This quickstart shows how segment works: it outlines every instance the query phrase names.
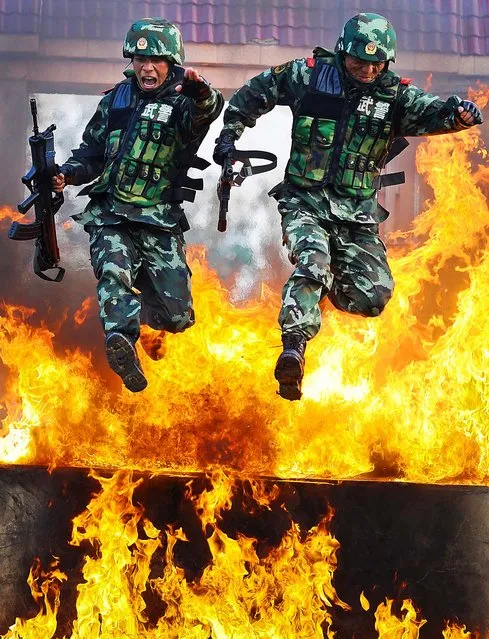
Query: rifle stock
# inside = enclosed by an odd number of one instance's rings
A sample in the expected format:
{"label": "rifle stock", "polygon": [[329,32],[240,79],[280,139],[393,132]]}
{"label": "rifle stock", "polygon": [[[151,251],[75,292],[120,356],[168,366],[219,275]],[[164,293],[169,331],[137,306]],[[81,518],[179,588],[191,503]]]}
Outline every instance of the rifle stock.
{"label": "rifle stock", "polygon": [[[54,161],[55,152],[54,147],[54,131],[56,127],[53,123],[45,131],[40,133],[38,129],[36,100],[30,99],[34,135],[29,138],[29,142],[32,158],[32,166],[22,178],[22,182],[29,189],[30,193],[17,207],[20,213],[25,214],[34,206],[35,214],[35,222],[28,224],[12,223],[8,233],[9,238],[17,241],[36,240],[33,267],[35,274],[42,279],[49,281],[60,282],[63,278],[65,271],[59,264],[60,258],[54,216],[64,202],[63,193],[57,193],[53,195],[51,183],[52,178],[57,174],[57,167]],[[51,269],[57,269],[57,273],[52,278],[44,273]]]}

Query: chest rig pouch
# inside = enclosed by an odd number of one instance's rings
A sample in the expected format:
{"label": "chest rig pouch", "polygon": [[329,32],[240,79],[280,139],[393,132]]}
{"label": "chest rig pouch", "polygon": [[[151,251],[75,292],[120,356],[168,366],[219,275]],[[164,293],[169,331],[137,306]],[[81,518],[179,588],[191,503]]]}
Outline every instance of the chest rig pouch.
{"label": "chest rig pouch", "polygon": [[334,144],[337,137],[337,130],[346,101],[341,84],[338,70],[335,66],[316,58],[310,80],[309,89],[300,102],[294,114],[291,152],[286,172],[289,181],[300,186],[318,188],[324,185],[330,164]]}
{"label": "chest rig pouch", "polygon": [[365,198],[371,197],[379,186],[377,179],[392,141],[392,114],[398,91],[399,77],[387,71],[380,82],[368,92],[357,90],[347,98],[344,92],[344,82],[335,63],[335,58],[315,58],[308,91],[299,103],[294,116],[291,154],[286,171],[288,181],[299,186],[313,189],[331,185],[346,196]]}
{"label": "chest rig pouch", "polygon": [[175,67],[175,77],[172,85],[154,97],[141,95],[131,80],[122,81],[114,90],[109,109],[108,132],[105,154],[106,169],[99,183],[91,192],[96,193],[99,189],[112,190],[118,199],[142,207],[155,205],[162,202],[194,201],[195,191],[203,188],[203,180],[189,178],[186,174],[190,167],[204,169],[211,164],[195,155],[204,135],[190,146],[183,148],[177,136],[176,125],[181,116],[180,105],[181,100],[175,99],[174,87],[183,79],[183,68]]}

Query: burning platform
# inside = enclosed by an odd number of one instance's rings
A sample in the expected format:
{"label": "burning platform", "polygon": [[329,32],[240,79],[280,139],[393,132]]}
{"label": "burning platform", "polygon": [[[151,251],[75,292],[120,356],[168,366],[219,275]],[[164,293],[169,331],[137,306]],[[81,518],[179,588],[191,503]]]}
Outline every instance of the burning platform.
{"label": "burning platform", "polygon": [[[1,523],[0,588],[2,595],[0,630],[7,637],[148,638],[159,637],[285,638],[332,637],[367,639],[379,637],[418,637],[426,638],[467,637],[461,626],[489,633],[489,548],[489,487],[435,486],[372,482],[291,482],[264,480],[231,480],[220,473],[210,477],[133,476],[123,471],[109,478],[89,475],[86,470],[15,467],[0,471],[0,500],[5,505]],[[14,631],[6,632],[17,617],[30,621],[18,622]],[[26,578],[35,558],[28,589]]]}

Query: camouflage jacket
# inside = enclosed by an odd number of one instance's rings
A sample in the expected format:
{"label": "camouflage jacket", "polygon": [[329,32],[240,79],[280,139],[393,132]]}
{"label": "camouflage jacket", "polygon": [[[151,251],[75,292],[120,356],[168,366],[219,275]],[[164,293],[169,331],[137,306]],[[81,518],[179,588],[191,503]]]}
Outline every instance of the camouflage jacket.
{"label": "camouflage jacket", "polygon": [[[462,101],[456,96],[452,96],[445,102],[436,96],[424,92],[390,71],[383,72],[376,82],[366,89],[350,82],[345,74],[341,57],[317,46],[313,58],[294,60],[267,70],[251,79],[233,95],[224,114],[224,130],[232,130],[239,139],[246,127],[253,127],[258,117],[270,111],[277,105],[289,106],[294,116],[291,155],[287,166],[284,186],[289,194],[292,190],[300,197],[307,197],[306,193],[315,188],[322,191],[321,195],[333,205],[334,217],[353,222],[359,218],[370,223],[381,221],[377,212],[376,188],[361,191],[343,188],[343,180],[336,180],[339,171],[331,172],[341,164],[340,156],[348,160],[360,150],[363,134],[351,129],[351,118],[343,127],[337,126],[329,144],[338,147],[338,162],[327,170],[321,160],[320,153],[326,154],[327,139],[324,135],[315,149],[313,135],[320,137],[322,121],[328,124],[331,120],[320,120],[321,103],[314,102],[311,112],[318,111],[315,115],[317,124],[310,127],[311,133],[309,142],[300,141],[305,149],[304,157],[314,160],[316,167],[323,167],[324,182],[314,184],[312,180],[299,182],[294,178],[293,173],[297,173],[297,137],[303,134],[302,105],[308,100],[317,99],[318,90],[311,91],[311,83],[318,58],[322,58],[338,70],[333,79],[324,78],[324,94],[336,94],[344,97],[347,110],[365,111],[371,105],[387,108],[389,112],[389,124],[382,147],[374,160],[372,180],[382,167],[377,161],[385,158],[395,137],[431,135],[458,131],[461,127],[455,117],[455,109]],[[376,102],[377,92],[393,93],[394,101],[392,108],[385,102]],[[343,114],[339,113],[332,118],[340,121]],[[314,177],[314,172],[310,171],[304,175]],[[336,205],[341,200],[341,207]]]}
{"label": "camouflage jacket", "polygon": [[176,92],[175,87],[182,79],[184,69],[175,66],[167,81],[155,92],[144,92],[140,90],[134,77],[125,80],[105,95],[85,129],[80,146],[61,168],[71,184],[80,185],[99,179],[80,192],[90,195],[90,201],[83,212],[72,217],[79,223],[100,225],[119,223],[126,220],[147,223],[178,232],[182,228],[183,211],[179,203],[185,199],[192,199],[196,189],[202,188],[201,180],[192,180],[185,175],[190,167],[204,168],[209,164],[195,155],[213,120],[217,118],[223,108],[223,97],[219,91],[212,89],[209,97],[201,101],[195,101]]}

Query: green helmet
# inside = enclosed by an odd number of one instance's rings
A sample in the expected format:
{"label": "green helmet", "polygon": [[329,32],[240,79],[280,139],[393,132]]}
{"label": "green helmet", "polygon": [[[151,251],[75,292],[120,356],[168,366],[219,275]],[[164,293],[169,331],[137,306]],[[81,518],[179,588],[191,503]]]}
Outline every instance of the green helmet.
{"label": "green helmet", "polygon": [[160,56],[166,59],[170,62],[182,65],[184,62],[184,52],[182,36],[179,30],[175,25],[163,18],[144,18],[134,23],[129,30],[126,36],[123,47],[123,56],[126,58],[131,58],[135,55],[152,56]]}
{"label": "green helmet", "polygon": [[360,13],[346,22],[341,35],[336,44],[335,51],[343,52],[366,61],[376,62],[389,61],[395,61],[397,40],[395,31],[391,23],[383,16],[372,13]]}

